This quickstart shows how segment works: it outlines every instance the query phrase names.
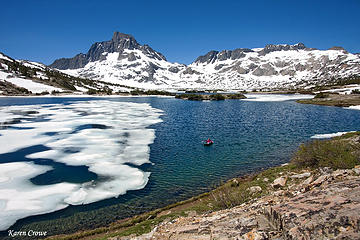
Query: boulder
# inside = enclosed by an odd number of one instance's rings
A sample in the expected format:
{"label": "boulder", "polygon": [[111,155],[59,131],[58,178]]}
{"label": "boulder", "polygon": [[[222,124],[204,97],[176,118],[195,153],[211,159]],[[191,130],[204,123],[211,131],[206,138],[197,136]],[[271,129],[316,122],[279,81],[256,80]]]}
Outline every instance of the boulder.
{"label": "boulder", "polygon": [[306,173],[298,174],[290,176],[290,178],[295,179],[299,179],[307,177],[308,177],[312,174],[309,172],[304,172]]}
{"label": "boulder", "polygon": [[271,185],[274,188],[284,187],[286,185],[287,177],[280,177],[276,179],[275,179]]}
{"label": "boulder", "polygon": [[358,175],[360,175],[360,165],[358,165],[353,168],[353,172],[357,174]]}
{"label": "boulder", "polygon": [[327,180],[329,176],[327,175],[322,175],[316,179],[312,184],[312,185],[317,186],[321,185],[321,184]]}
{"label": "boulder", "polygon": [[313,176],[310,176],[310,177],[306,179],[303,183],[303,185],[309,185],[313,180],[314,179]]}
{"label": "boulder", "polygon": [[261,190],[263,189],[259,186],[253,186],[249,188],[249,190],[251,193],[255,193],[263,191]]}

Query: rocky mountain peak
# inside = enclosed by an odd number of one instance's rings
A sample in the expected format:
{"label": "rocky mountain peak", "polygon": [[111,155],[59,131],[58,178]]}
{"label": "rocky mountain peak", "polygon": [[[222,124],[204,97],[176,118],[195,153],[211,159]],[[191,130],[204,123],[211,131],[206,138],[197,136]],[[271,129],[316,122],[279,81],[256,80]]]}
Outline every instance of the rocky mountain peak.
{"label": "rocky mountain peak", "polygon": [[81,53],[72,58],[63,58],[55,60],[50,66],[51,67],[63,70],[68,69],[74,69],[83,68],[86,64],[90,62],[101,61],[106,59],[106,54],[109,53],[119,52],[121,56],[119,56],[119,60],[127,58],[135,60],[133,52],[129,58],[129,54],[124,52],[124,50],[139,50],[148,57],[153,58],[159,60],[167,60],[161,53],[157,52],[147,45],[140,45],[132,35],[127,34],[115,31],[113,35],[111,40],[99,42],[94,43],[86,54]]}
{"label": "rocky mountain peak", "polygon": [[237,48],[239,49],[229,50],[224,50],[220,52],[218,51],[211,51],[207,53],[208,54],[198,57],[195,61],[195,63],[213,63],[217,60],[220,61],[224,61],[228,59],[234,60],[239,59],[245,56],[245,53],[249,52],[253,52],[253,50],[245,48]]}
{"label": "rocky mountain peak", "polygon": [[306,49],[306,47],[303,43],[300,43],[292,45],[286,44],[267,44],[260,52],[259,50],[259,55],[265,55],[271,52],[278,51],[298,50]]}
{"label": "rocky mountain peak", "polygon": [[118,32],[114,32],[113,36],[111,40],[111,43],[117,47],[113,50],[118,51],[124,49],[135,49],[139,48],[140,45],[135,39],[132,35],[122,33]]}
{"label": "rocky mountain peak", "polygon": [[217,58],[217,54],[220,52],[216,51],[212,50],[214,51],[209,51],[206,55],[200,56],[195,60],[195,63],[210,63],[214,62]]}
{"label": "rocky mountain peak", "polygon": [[132,35],[119,32],[115,31],[112,38],[112,41],[117,42],[121,40],[122,39],[134,39],[134,37]]}
{"label": "rocky mountain peak", "polygon": [[87,58],[90,62],[99,60],[103,59],[103,53],[123,52],[124,49],[134,50],[135,49],[139,49],[141,45],[137,42],[133,36],[126,34],[118,32],[114,32],[112,39],[108,41],[98,42],[92,45],[87,54]]}

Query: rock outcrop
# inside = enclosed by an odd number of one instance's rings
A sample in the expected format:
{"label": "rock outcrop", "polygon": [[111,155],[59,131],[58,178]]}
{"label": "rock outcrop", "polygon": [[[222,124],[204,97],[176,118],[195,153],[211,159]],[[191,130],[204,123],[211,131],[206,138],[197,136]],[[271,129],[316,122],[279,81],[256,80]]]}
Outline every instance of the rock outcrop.
{"label": "rock outcrop", "polygon": [[360,239],[360,168],[356,167],[353,169],[332,171],[328,169],[321,171],[285,174],[282,178],[296,179],[295,183],[281,185],[280,189],[275,189],[268,195],[233,208],[200,215],[193,214],[164,222],[154,228],[150,233],[136,237],[125,237],[113,239],[179,239],[261,239]]}

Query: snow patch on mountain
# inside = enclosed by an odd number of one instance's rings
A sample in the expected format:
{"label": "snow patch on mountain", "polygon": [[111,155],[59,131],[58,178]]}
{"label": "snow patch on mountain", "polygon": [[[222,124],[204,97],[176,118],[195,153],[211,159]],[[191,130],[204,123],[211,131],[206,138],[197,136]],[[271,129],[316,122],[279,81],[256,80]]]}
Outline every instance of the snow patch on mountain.
{"label": "snow patch on mountain", "polygon": [[[140,50],[136,49],[132,50],[126,49],[121,53],[117,52],[110,53],[106,52],[102,53],[105,59],[87,63],[84,68],[63,70],[64,73],[75,76],[79,76],[89,78],[95,80],[99,80],[110,83],[121,84],[134,87],[153,88],[160,87],[166,87],[170,85],[175,85],[177,80],[179,79],[176,69],[184,69],[185,65],[167,62],[166,60],[160,59],[155,59],[148,56]],[[171,68],[176,70],[171,71]]]}
{"label": "snow patch on mountain", "polygon": [[64,91],[60,88],[58,88],[40,83],[35,82],[29,79],[22,78],[13,76],[14,75],[6,73],[0,71],[0,81],[5,82],[9,82],[17,86],[25,88],[33,93],[51,92],[54,91]]}
{"label": "snow patch on mountain", "polygon": [[[284,44],[274,45],[270,44],[262,48],[255,48],[251,49],[241,48],[233,50],[211,51],[204,55],[199,57],[190,65],[168,62],[164,56],[146,45],[141,45],[130,35],[115,32],[112,40],[93,44],[87,54],[79,54],[73,58],[56,60],[51,66],[57,67],[68,74],[111,83],[151,89],[191,88],[214,89],[239,89],[244,90],[261,89],[304,88],[310,86],[327,84],[334,80],[360,74],[360,56],[349,53],[341,47],[335,47],[328,50],[320,50],[308,48],[302,43],[292,45]],[[71,65],[71,68],[64,68]]]}

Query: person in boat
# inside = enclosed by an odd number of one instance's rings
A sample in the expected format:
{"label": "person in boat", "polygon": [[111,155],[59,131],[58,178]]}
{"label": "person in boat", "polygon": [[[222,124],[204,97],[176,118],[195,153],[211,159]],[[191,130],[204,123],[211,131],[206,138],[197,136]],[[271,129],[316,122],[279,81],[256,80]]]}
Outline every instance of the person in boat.
{"label": "person in boat", "polygon": [[208,144],[213,142],[209,137],[206,141],[207,144],[208,142]]}

